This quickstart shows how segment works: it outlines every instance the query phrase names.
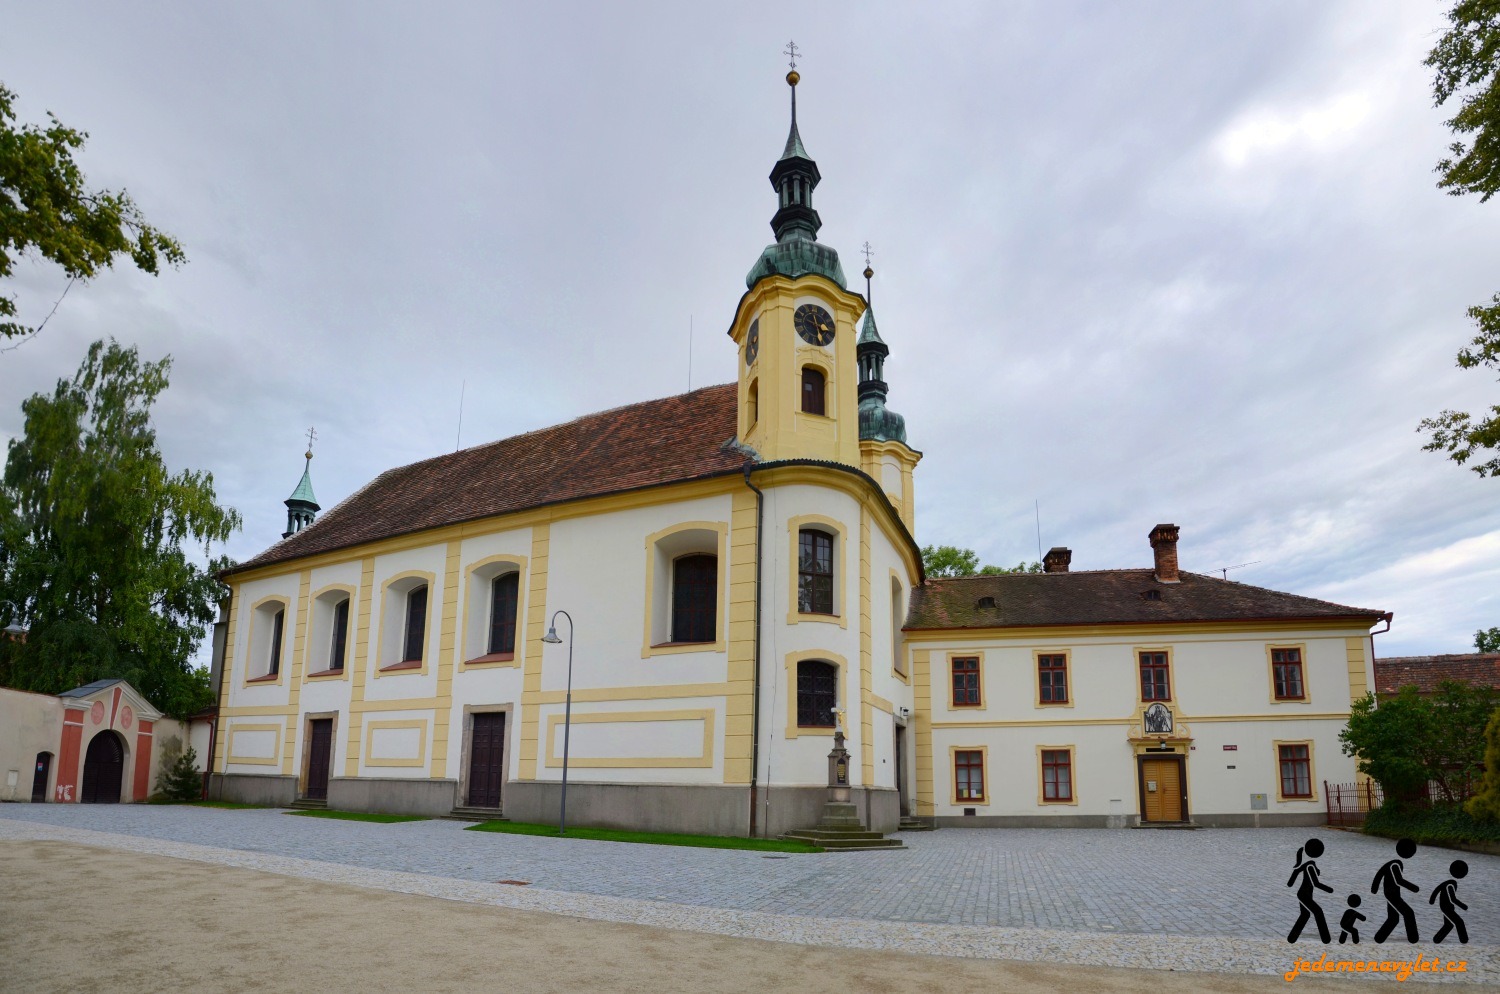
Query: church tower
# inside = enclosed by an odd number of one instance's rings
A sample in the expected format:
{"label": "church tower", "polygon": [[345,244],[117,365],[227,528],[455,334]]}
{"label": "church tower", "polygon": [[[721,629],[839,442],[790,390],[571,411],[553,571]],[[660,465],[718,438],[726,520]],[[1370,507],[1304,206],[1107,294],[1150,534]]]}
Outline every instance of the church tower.
{"label": "church tower", "polygon": [[288,511],[287,529],[282,535],[283,540],[313,524],[320,507],[314,495],[310,479],[311,443],[312,433],[310,429],[309,447],[305,454],[304,472],[292,495],[284,501]]}
{"label": "church tower", "polygon": [[890,351],[877,329],[873,307],[872,279],[874,272],[869,263],[870,246],[866,242],[866,309],[856,348],[857,363],[859,372],[858,405],[861,469],[879,482],[909,530],[915,531],[913,471],[922,454],[909,447],[904,418],[887,407],[888,386],[884,374],[884,364]]}
{"label": "church tower", "polygon": [[739,439],[766,460],[815,459],[861,466],[856,348],[858,321],[866,306],[862,297],[848,291],[837,251],[816,241],[821,220],[813,205],[813,193],[822,178],[816,162],[808,155],[799,132],[796,111],[796,88],[801,78],[794,65],[785,78],[791,90],[791,124],[786,144],[769,177],[778,205],[770,223],[775,236],[746,276],[747,287],[729,332],[739,349]]}

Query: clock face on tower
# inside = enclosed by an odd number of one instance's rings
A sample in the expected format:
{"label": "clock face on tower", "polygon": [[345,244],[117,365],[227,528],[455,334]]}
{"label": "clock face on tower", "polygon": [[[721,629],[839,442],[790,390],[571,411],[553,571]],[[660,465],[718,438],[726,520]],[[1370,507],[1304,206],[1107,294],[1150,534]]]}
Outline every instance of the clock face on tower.
{"label": "clock face on tower", "polygon": [[747,336],[745,352],[745,359],[747,367],[753,365],[758,357],[759,341],[759,335],[758,318],[751,323]]}
{"label": "clock face on tower", "polygon": [[833,318],[821,307],[815,304],[805,304],[798,307],[794,315],[794,327],[799,336],[808,343],[824,347],[833,341],[835,331]]}

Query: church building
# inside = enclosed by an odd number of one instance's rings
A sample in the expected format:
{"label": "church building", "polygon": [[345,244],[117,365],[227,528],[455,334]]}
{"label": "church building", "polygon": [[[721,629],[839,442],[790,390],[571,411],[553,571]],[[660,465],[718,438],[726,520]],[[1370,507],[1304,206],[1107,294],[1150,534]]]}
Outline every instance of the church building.
{"label": "church building", "polygon": [[211,790],[227,800],[556,821],[566,760],[568,823],[729,835],[775,835],[816,824],[825,803],[835,729],[846,737],[851,795],[864,826],[883,833],[912,818],[939,825],[1311,824],[1323,820],[1322,782],[1356,779],[1336,736],[1373,679],[1370,628],[1388,616],[1178,570],[1176,525],[1151,529],[1149,568],[1070,572],[1068,550],[1053,549],[1043,573],[926,580],[914,528],[916,450],[887,399],[887,348],[866,295],[849,290],[837,251],[821,242],[813,195],[822,178],[798,131],[793,69],[790,135],[772,171],[775,241],[757,257],[727,326],[739,362],[736,382],[635,404],[386,471],[320,517],[308,469],[291,497],[284,539],[223,575],[231,589]]}

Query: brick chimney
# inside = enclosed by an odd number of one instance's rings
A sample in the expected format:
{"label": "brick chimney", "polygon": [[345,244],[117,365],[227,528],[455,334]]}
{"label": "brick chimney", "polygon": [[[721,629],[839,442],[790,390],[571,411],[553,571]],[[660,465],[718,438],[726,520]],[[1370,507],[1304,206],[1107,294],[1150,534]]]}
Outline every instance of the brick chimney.
{"label": "brick chimney", "polygon": [[1180,583],[1177,547],[1179,532],[1178,526],[1169,523],[1156,525],[1148,535],[1155,557],[1155,577],[1160,583]]}
{"label": "brick chimney", "polygon": [[1062,547],[1054,547],[1047,552],[1043,559],[1044,571],[1048,573],[1068,573],[1072,554],[1070,549]]}

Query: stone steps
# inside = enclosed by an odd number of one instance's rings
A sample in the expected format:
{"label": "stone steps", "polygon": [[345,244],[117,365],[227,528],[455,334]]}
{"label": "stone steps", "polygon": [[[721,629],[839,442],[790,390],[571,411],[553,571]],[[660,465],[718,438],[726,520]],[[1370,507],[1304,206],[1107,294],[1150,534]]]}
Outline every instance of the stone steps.
{"label": "stone steps", "polygon": [[781,838],[785,840],[806,842],[832,852],[906,849],[901,840],[885,837],[879,833],[838,829],[814,828],[785,833]]}
{"label": "stone steps", "polygon": [[935,829],[933,825],[922,819],[910,816],[903,816],[900,821],[898,831],[903,832],[911,832],[934,831]]}
{"label": "stone steps", "polygon": [[475,822],[494,821],[508,821],[502,814],[502,810],[498,808],[480,808],[464,806],[456,806],[447,814],[440,817],[445,819]]}
{"label": "stone steps", "polygon": [[287,807],[297,810],[328,810],[327,799],[316,799],[300,798],[290,803]]}

